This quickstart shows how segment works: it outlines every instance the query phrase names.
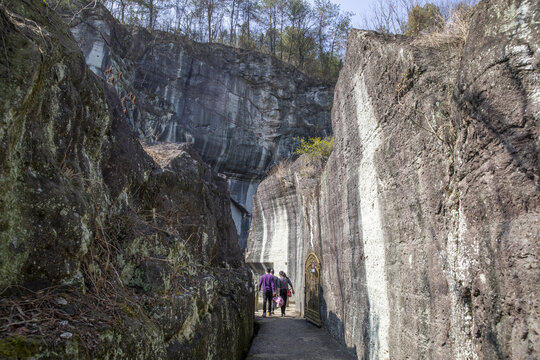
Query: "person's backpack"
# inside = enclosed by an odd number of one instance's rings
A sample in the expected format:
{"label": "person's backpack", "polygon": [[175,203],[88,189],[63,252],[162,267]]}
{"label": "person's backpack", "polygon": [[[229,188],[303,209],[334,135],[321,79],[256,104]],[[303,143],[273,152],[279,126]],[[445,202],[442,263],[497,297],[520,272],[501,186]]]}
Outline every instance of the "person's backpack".
{"label": "person's backpack", "polygon": [[287,279],[283,280],[282,278],[279,279],[280,283],[280,289],[283,289],[288,290],[288,286]]}

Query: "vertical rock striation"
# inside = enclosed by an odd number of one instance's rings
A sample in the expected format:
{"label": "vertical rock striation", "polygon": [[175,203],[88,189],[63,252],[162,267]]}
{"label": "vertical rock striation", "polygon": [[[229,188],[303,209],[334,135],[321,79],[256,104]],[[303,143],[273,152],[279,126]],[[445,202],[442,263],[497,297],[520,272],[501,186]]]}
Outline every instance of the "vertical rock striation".
{"label": "vertical rock striation", "polygon": [[[272,243],[284,240],[260,233],[287,218],[289,239],[287,265],[298,290],[303,287],[303,262],[308,250],[314,249],[322,258],[323,325],[362,359],[432,358],[437,359],[531,359],[539,357],[539,242],[540,235],[539,132],[539,6],[536,2],[487,0],[476,5],[471,27],[463,48],[454,42],[431,44],[403,37],[386,37],[375,33],[354,31],[349,36],[346,62],[337,85],[332,113],[335,147],[319,178],[301,173],[306,166],[297,164],[261,182],[254,201],[260,209],[255,212],[247,252],[247,262],[272,262],[275,256]],[[289,185],[279,189],[279,182]]]}
{"label": "vertical rock striation", "polygon": [[[273,266],[276,271],[283,271],[299,285],[299,281],[303,274],[303,260],[309,246],[313,244],[314,236],[318,223],[311,223],[318,218],[317,193],[319,177],[324,165],[323,161],[310,159],[308,155],[302,155],[297,162],[280,165],[262,184],[263,188],[259,190],[254,198],[254,221],[250,231],[246,253],[246,262],[263,274],[266,266]],[[302,240],[308,241],[306,245]],[[296,296],[302,296],[299,292]]]}
{"label": "vertical rock striation", "polygon": [[144,29],[124,26],[118,23],[102,5],[86,8],[74,18],[72,14],[67,15],[73,33],[84,52],[87,64],[97,74],[113,83],[123,102],[126,114],[139,137],[151,142],[190,142],[201,156],[214,170],[227,176],[233,204],[233,213],[240,237],[241,246],[245,247],[252,209],[252,198],[260,181],[271,165],[290,155],[297,142],[294,137],[318,136],[331,134],[330,109],[333,89],[314,81],[292,67],[271,56],[216,44],[198,44],[170,34],[158,32],[150,33]]}
{"label": "vertical rock striation", "polygon": [[540,356],[540,321],[538,289],[540,278],[539,266],[540,248],[540,145],[540,3],[532,1],[496,2],[481,2],[463,52],[463,57],[455,94],[459,117],[455,120],[459,130],[455,148],[459,213],[455,260],[459,265],[456,272],[456,280],[461,289],[461,300],[469,305],[470,329],[475,350],[486,358],[535,358]]}

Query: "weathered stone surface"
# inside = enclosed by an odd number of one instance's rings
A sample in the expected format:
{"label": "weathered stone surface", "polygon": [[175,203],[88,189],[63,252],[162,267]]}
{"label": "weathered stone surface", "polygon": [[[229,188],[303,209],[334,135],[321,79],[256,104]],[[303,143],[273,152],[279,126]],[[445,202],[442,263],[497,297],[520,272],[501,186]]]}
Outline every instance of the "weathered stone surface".
{"label": "weathered stone surface", "polygon": [[140,138],[152,142],[190,142],[203,159],[217,171],[227,176],[233,204],[233,213],[240,237],[241,246],[245,247],[252,209],[252,198],[260,181],[271,165],[290,154],[297,142],[293,137],[323,136],[331,133],[330,111],[333,89],[315,82],[292,67],[270,56],[255,52],[237,49],[217,44],[198,44],[173,35],[159,32],[151,33],[141,28],[132,28],[121,25],[100,4],[79,13],[74,19],[72,14],[67,15],[73,33],[85,54],[87,64],[96,74],[113,82],[121,98],[128,118]]}
{"label": "weathered stone surface", "polygon": [[236,267],[243,265],[241,254],[232,220],[226,181],[220,177],[207,166],[189,144],[168,144],[145,147],[146,151],[162,166],[161,170],[155,170],[147,188],[143,194],[144,208],[152,209],[164,219],[169,226],[177,230],[180,237],[188,240],[194,254],[197,254],[199,262],[211,264],[223,264],[227,263]]}
{"label": "weathered stone surface", "polygon": [[322,258],[323,315],[325,327],[361,358],[506,359],[515,358],[532,359],[540,356],[540,318],[538,293],[540,253],[539,120],[539,3],[531,1],[491,1],[482,1],[475,10],[472,27],[462,51],[452,45],[436,47],[413,45],[405,37],[384,37],[375,33],[354,31],[350,34],[345,66],[337,83],[333,111],[335,146],[317,185],[305,189],[300,165],[295,164],[281,176],[270,177],[260,185],[254,202],[262,209],[255,213],[246,260],[272,263],[276,257],[272,244],[284,241],[267,230],[276,224],[286,224],[280,231],[289,239],[287,267],[297,289],[303,286],[303,259],[311,248]]}
{"label": "weathered stone surface", "polygon": [[[73,278],[79,269],[81,257],[86,251],[92,236],[91,223],[100,209],[93,206],[92,198],[105,204],[104,196],[100,195],[99,186],[103,181],[100,169],[103,152],[110,142],[110,126],[112,111],[106,102],[104,88],[86,68],[83,58],[67,27],[61,23],[49,23],[47,11],[43,6],[32,8],[25,2],[11,2],[14,12],[1,12],[3,47],[7,56],[1,57],[1,108],[2,120],[0,134],[1,171],[0,180],[1,251],[2,255],[0,282],[2,288],[15,282],[34,283],[39,287]],[[41,28],[38,24],[51,24],[46,28]]]}
{"label": "weathered stone surface", "polygon": [[30,357],[72,359],[82,358],[147,359],[240,358],[250,341],[253,329],[253,309],[251,277],[243,262],[231,213],[227,184],[187,146],[160,146],[147,149],[157,163],[143,149],[131,130],[116,91],[89,70],[84,57],[69,29],[55,12],[41,0],[9,0],[0,5],[1,56],[0,61],[0,257],[0,317],[5,320],[0,329],[0,358]]}
{"label": "weathered stone surface", "polygon": [[457,257],[461,265],[456,272],[456,279],[460,286],[463,301],[469,305],[472,350],[486,358],[521,358],[532,359],[540,356],[540,297],[536,296],[540,279],[540,154],[540,3],[533,1],[487,1],[480,4],[465,49],[456,90],[457,106],[461,117],[454,120],[459,126],[456,148],[457,193],[460,197]]}
{"label": "weathered stone surface", "polygon": [[303,261],[307,252],[305,240],[308,247],[313,241],[312,227],[317,225],[310,222],[318,217],[317,196],[320,179],[324,164],[321,160],[310,159],[308,155],[303,155],[297,161],[281,165],[273,171],[261,184],[254,199],[253,217],[254,221],[250,230],[246,252],[246,261],[254,270],[262,275],[268,266],[273,267],[276,272],[285,271],[299,289],[301,289]]}

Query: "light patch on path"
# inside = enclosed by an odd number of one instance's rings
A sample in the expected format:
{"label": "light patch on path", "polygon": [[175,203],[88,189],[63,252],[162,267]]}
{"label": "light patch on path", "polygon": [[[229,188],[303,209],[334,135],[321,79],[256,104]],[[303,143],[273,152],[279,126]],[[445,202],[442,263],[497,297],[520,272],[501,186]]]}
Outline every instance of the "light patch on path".
{"label": "light patch on path", "polygon": [[[260,360],[264,359],[271,360],[351,360],[355,359],[348,349],[333,339],[323,328],[319,328],[298,317],[293,307],[289,307],[286,312],[287,316],[283,318],[278,315],[265,318],[262,317],[262,311],[256,312],[256,321],[260,327],[257,335],[254,339],[251,348],[247,357],[248,360]],[[277,315],[280,309],[276,309]]]}

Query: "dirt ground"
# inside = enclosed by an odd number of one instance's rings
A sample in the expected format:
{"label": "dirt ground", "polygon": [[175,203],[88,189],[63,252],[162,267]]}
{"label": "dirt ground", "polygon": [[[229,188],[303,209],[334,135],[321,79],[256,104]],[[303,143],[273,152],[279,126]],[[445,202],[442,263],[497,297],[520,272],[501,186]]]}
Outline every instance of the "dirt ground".
{"label": "dirt ground", "polygon": [[287,309],[285,318],[280,316],[280,309],[276,309],[275,314],[269,317],[262,318],[262,310],[257,311],[255,320],[259,327],[258,333],[254,340],[247,358],[249,360],[261,359],[278,360],[282,359],[293,360],[300,360],[304,359],[317,360],[350,360],[357,359],[346,348],[331,337],[323,328],[319,328],[300,317],[295,311],[294,304]]}

